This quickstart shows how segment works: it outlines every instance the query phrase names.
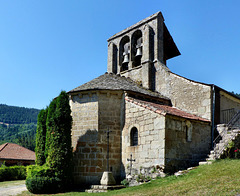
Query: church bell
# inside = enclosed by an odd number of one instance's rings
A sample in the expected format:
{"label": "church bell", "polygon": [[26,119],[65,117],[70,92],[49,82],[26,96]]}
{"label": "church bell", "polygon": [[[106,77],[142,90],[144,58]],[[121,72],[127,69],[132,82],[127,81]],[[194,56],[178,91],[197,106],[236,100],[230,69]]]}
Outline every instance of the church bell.
{"label": "church bell", "polygon": [[138,47],[140,48],[137,48],[136,57],[141,56],[142,56],[142,47]]}
{"label": "church bell", "polygon": [[138,39],[137,42],[136,49],[137,49],[135,57],[136,56],[137,57],[142,56],[142,37]]}
{"label": "church bell", "polygon": [[123,58],[123,62],[122,63],[124,64],[129,63],[129,59],[130,47],[130,43],[129,42],[125,44],[124,47]]}
{"label": "church bell", "polygon": [[124,52],[124,56],[123,63],[129,63],[129,61],[128,54],[125,54]]}

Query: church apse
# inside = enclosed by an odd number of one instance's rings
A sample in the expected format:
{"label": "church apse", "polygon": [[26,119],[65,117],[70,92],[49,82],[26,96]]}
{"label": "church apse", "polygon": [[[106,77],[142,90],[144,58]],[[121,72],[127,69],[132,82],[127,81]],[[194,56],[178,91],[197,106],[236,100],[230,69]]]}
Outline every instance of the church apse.
{"label": "church apse", "polygon": [[72,140],[74,156],[74,180],[76,184],[82,183],[87,184],[91,184],[93,183],[98,184],[104,171],[107,171],[107,136],[106,131],[110,129],[109,140],[109,169],[113,174],[116,180],[119,181],[121,172],[121,121],[121,112],[122,92],[116,91],[111,92],[107,91],[102,91],[92,91],[77,93],[71,96],[70,104],[72,112],[73,121],[72,134]]}

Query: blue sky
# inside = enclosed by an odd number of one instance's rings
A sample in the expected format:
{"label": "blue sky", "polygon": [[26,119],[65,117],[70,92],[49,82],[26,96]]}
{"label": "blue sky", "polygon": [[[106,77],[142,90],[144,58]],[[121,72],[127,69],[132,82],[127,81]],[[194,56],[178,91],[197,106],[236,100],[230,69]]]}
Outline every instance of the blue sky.
{"label": "blue sky", "polygon": [[173,72],[193,80],[211,84],[215,84],[229,91],[240,93],[240,13],[240,0],[195,0],[149,0],[145,1],[141,0],[103,0],[43,0],[39,1],[27,0],[0,0],[0,103],[10,105],[42,109],[46,107],[54,97],[64,90],[68,91],[105,73],[107,69],[107,39],[118,32],[159,11],[163,13],[166,24],[174,40],[182,55],[168,61],[167,65]]}

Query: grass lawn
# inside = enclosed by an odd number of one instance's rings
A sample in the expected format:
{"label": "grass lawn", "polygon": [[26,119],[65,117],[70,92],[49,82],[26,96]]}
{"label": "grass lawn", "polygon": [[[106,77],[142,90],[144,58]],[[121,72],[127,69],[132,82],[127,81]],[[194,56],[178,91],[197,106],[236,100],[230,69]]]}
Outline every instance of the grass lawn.
{"label": "grass lawn", "polygon": [[[214,162],[212,165],[202,165],[186,174],[182,176],[177,177],[173,176],[169,176],[161,179],[153,180],[149,183],[144,184],[136,187],[132,187],[124,189],[113,191],[106,193],[81,193],[73,192],[61,194],[56,195],[73,196],[77,196],[92,195],[96,196],[101,195],[115,195],[128,196],[159,195],[235,195],[240,194],[240,160],[229,160],[227,159]],[[19,195],[26,196],[33,195],[28,192],[25,192]]]}

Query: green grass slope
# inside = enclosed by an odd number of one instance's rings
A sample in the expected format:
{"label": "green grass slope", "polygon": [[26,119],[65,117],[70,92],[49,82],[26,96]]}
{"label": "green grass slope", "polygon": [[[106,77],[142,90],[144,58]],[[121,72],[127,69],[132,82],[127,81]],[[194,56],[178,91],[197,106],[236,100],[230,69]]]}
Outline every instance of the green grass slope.
{"label": "green grass slope", "polygon": [[[96,196],[101,195],[136,196],[146,196],[177,195],[236,195],[240,194],[240,160],[227,160],[216,161],[211,165],[202,165],[186,174],[182,176],[177,177],[173,176],[169,176],[161,179],[153,180],[149,183],[144,184],[136,187],[132,187],[120,190],[115,191],[111,191],[107,193],[80,193],[74,192],[62,194],[56,194],[58,195],[75,196],[92,195]],[[26,192],[20,195],[24,196],[32,194]]]}

